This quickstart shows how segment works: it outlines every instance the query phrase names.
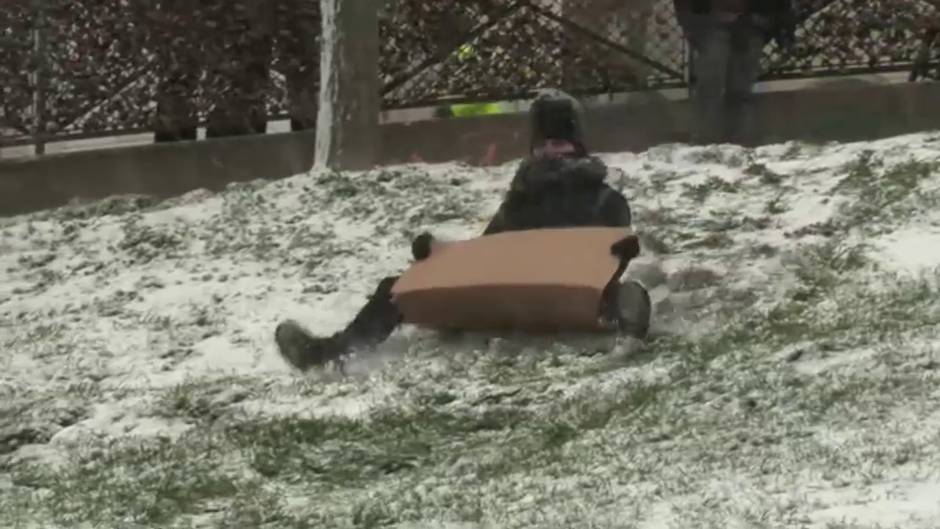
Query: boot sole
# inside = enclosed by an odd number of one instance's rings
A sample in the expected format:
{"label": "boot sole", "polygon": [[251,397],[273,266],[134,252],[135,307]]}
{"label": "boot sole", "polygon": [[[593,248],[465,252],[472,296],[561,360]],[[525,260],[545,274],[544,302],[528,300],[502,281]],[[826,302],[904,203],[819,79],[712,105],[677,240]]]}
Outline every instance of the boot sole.
{"label": "boot sole", "polygon": [[620,285],[618,295],[618,304],[622,322],[622,333],[643,341],[648,337],[652,310],[651,298],[646,288],[634,280],[626,280]]}

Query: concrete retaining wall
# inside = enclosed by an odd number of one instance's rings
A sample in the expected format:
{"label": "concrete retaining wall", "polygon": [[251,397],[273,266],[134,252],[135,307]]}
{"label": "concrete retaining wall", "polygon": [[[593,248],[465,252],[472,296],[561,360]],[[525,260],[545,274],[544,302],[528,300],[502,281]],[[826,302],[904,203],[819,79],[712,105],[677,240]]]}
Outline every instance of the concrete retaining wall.
{"label": "concrete retaining wall", "polygon": [[[72,199],[95,199],[117,194],[147,194],[162,197],[175,196],[200,187],[218,191],[230,182],[284,178],[310,169],[314,150],[314,133],[302,132],[207,140],[185,143],[132,146],[0,161],[0,215],[4,216],[64,205]],[[760,120],[766,143],[795,139],[809,141],[857,141],[940,128],[940,83],[884,85],[854,85],[790,91],[767,92],[759,95]],[[517,158],[526,153],[526,117],[520,114],[485,117],[383,124],[382,164],[463,160],[472,164],[497,164]],[[599,152],[640,151],[660,143],[686,141],[689,121],[688,102],[669,100],[657,92],[635,96],[625,103],[613,103],[588,109],[587,124],[589,146]]]}

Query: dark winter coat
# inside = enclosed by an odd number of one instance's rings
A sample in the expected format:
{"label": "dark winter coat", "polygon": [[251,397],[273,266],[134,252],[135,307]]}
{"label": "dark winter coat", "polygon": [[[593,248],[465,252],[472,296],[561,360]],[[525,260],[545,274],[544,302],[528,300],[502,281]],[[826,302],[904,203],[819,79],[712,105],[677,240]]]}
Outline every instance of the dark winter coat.
{"label": "dark winter coat", "polygon": [[773,17],[792,11],[792,0],[674,0],[675,12],[689,12],[695,14],[708,14],[716,12],[723,12],[747,14],[755,14]]}
{"label": "dark winter coat", "polygon": [[673,0],[676,14],[681,25],[688,15],[706,15],[718,13],[737,13],[748,16],[762,32],[767,40],[776,39],[783,42],[792,42],[796,24],[796,16],[793,0]]}
{"label": "dark winter coat", "polygon": [[[602,161],[590,155],[584,138],[583,109],[576,99],[561,90],[546,90],[535,98],[529,111],[531,147],[529,157],[521,162],[502,204],[485,230],[484,235],[517,230],[589,226],[631,226],[631,212],[625,197],[606,183],[607,167]],[[574,147],[572,154],[560,157],[543,154],[542,148],[549,140],[566,142]]]}
{"label": "dark winter coat", "polygon": [[582,157],[557,159],[547,158],[530,158],[521,163],[502,204],[486,229],[484,235],[508,231],[531,229],[588,226],[630,227],[631,223],[631,210],[625,197],[606,183],[607,166],[596,157]]}

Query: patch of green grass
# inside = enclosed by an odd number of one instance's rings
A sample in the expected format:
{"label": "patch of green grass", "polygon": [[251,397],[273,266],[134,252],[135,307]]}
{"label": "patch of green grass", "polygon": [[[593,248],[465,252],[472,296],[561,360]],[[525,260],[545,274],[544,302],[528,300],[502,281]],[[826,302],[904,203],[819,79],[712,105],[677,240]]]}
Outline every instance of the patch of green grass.
{"label": "patch of green grass", "polygon": [[703,148],[697,152],[693,153],[690,157],[690,161],[699,164],[713,164],[726,165],[725,151],[719,146],[709,146]]}
{"label": "patch of green grass", "polygon": [[765,164],[757,163],[752,163],[747,166],[744,172],[749,175],[759,177],[759,183],[767,185],[779,185],[783,182],[784,176],[769,169]]}
{"label": "patch of green grass", "polygon": [[753,346],[776,347],[805,341],[830,342],[846,348],[878,344],[897,335],[940,324],[940,308],[933,301],[940,292],[924,283],[898,280],[895,289],[880,292],[869,289],[865,284],[842,285],[837,290],[826,284],[817,284],[812,291],[799,290],[789,294],[788,298],[777,303],[764,313],[745,318],[737,332],[730,334],[739,345],[749,344]]}
{"label": "patch of green grass", "polygon": [[233,497],[214,524],[219,529],[239,527],[249,528],[260,527],[275,527],[287,529],[313,529],[321,525],[307,517],[299,517],[287,510],[282,503],[282,496],[278,494],[277,489],[272,490],[262,487],[257,487],[241,492]]}
{"label": "patch of green grass", "polygon": [[200,504],[210,499],[231,497],[249,485],[234,471],[224,469],[218,453],[220,442],[217,437],[202,433],[190,437],[183,443],[164,441],[138,443],[131,441],[116,447],[104,446],[74,454],[66,469],[55,469],[37,466],[18,466],[11,471],[15,485],[34,490],[40,496],[24,495],[19,498],[33,504],[32,518],[41,516],[67,526],[90,522],[105,524],[123,520],[133,524],[165,524],[180,515],[198,512]]}
{"label": "patch of green grass", "polygon": [[649,184],[651,189],[655,195],[661,195],[667,191],[669,182],[677,178],[679,176],[673,171],[659,170],[649,175]]}
{"label": "patch of green grass", "polygon": [[869,263],[866,255],[867,247],[863,244],[845,244],[833,238],[820,243],[811,245],[800,245],[788,258],[790,269],[799,281],[799,285],[793,294],[798,302],[830,292],[843,280],[851,279],[848,274],[860,271]]}
{"label": "patch of green grass", "polygon": [[826,416],[839,416],[845,413],[843,407],[856,400],[857,396],[872,389],[870,380],[852,379],[843,380],[835,377],[826,377],[823,383],[816,383],[804,390],[804,397],[797,402],[797,408],[812,414],[819,420]]}
{"label": "patch of green grass", "polygon": [[703,218],[698,221],[699,226],[704,230],[712,232],[726,232],[747,231],[765,229],[771,222],[769,217],[765,217],[757,219],[747,216],[742,216],[739,211],[725,210],[712,210],[709,217]]}
{"label": "patch of green grass", "polygon": [[[892,288],[875,290],[861,273],[868,270],[863,247],[830,242],[801,249],[788,266],[804,286],[719,320],[703,337],[670,336],[654,339],[643,357],[678,363],[663,384],[632,382],[616,390],[601,388],[554,402],[546,391],[538,408],[501,398],[498,405],[466,405],[448,385],[402,400],[397,407],[380,409],[360,420],[341,417],[299,418],[234,417],[234,421],[213,420],[232,401],[219,398],[226,386],[250,387],[250,382],[230,380],[216,384],[186,383],[160,394],[155,409],[158,416],[191,420],[198,426],[175,441],[139,441],[123,439],[81,449],[62,470],[27,465],[9,469],[17,489],[0,499],[0,525],[28,519],[54,521],[64,526],[90,525],[159,527],[213,511],[218,527],[311,527],[337,525],[376,527],[417,520],[481,522],[495,517],[481,490],[493,495],[502,482],[539,502],[549,502],[550,493],[538,490],[574,476],[600,489],[605,483],[597,464],[617,466],[630,479],[650,479],[644,471],[672,487],[697,487],[696,476],[677,485],[675,478],[660,478],[664,463],[642,463],[647,448],[635,440],[642,431],[663,431],[662,446],[684,443],[703,445],[690,455],[675,449],[667,457],[679,459],[677,467],[694,464],[714,469],[726,464],[727,453],[710,444],[720,429],[732,432],[760,425],[777,429],[785,411],[800,407],[804,414],[789,421],[832,419],[857,410],[877,393],[897,396],[899,377],[879,385],[863,379],[823,379],[817,384],[794,375],[791,386],[760,369],[761,353],[798,341],[875,344],[910,330],[940,323],[940,310],[933,305],[939,290],[929,280],[896,280]],[[519,360],[501,356],[480,367],[485,381],[496,385],[510,381],[535,394],[533,381],[569,376],[576,368],[559,362],[555,371],[543,364],[523,369]],[[721,406],[720,396],[742,399],[762,389],[772,395],[739,416],[720,408],[701,419],[696,418],[706,406]],[[772,458],[783,443],[779,430],[747,441],[741,451],[764,451],[768,469],[776,472],[784,463]],[[885,466],[918,457],[917,444],[872,452],[865,456]],[[280,488],[308,498],[307,516],[292,515]],[[683,429],[697,419],[694,430],[696,439],[683,439]],[[443,491],[440,484],[459,481],[460,485]],[[546,485],[533,478],[547,476],[555,480]],[[730,307],[719,297],[715,311]],[[887,399],[870,406],[877,412]],[[760,526],[762,513],[750,521]],[[732,416],[719,424],[715,417]]]}
{"label": "patch of green grass", "polygon": [[856,158],[842,166],[842,171],[845,175],[832,191],[841,191],[847,189],[863,189],[872,183],[876,178],[878,169],[882,168],[884,163],[873,150],[864,150],[856,156]]}
{"label": "patch of green grass", "polygon": [[140,218],[133,216],[124,217],[122,224],[123,238],[117,245],[118,249],[127,253],[133,260],[134,264],[145,264],[155,259],[171,257],[178,257],[184,251],[186,246],[184,241],[192,239],[184,233],[180,233],[183,229],[182,225],[176,230],[172,230],[167,227],[152,227],[140,223]]}
{"label": "patch of green grass", "polygon": [[580,432],[605,428],[613,418],[632,415],[655,403],[669,388],[661,384],[637,381],[624,388],[621,388],[610,394],[584,394],[568,400],[558,405],[552,415],[566,421],[573,426],[574,431]]}
{"label": "patch of green grass", "polygon": [[686,249],[704,248],[711,249],[716,249],[727,248],[733,246],[734,240],[730,236],[725,233],[711,233],[698,240],[687,243],[683,246]]}
{"label": "patch of green grass", "polygon": [[[405,219],[408,226],[429,226],[452,219],[476,219],[482,214],[473,207],[482,200],[482,191],[471,192],[472,200],[467,200],[467,190],[460,190],[459,199],[456,190],[461,189],[452,180],[437,178],[426,172],[418,171],[402,171],[394,169],[383,168],[354,176],[346,173],[325,173],[316,180],[319,198],[317,202],[325,202],[324,206],[337,208],[344,218],[360,221],[368,221],[371,225],[380,226],[388,224],[388,219],[381,219],[378,215],[391,215],[396,219]],[[377,200],[382,201],[383,207],[380,212],[374,207]]]}
{"label": "patch of green grass", "polygon": [[937,162],[926,162],[913,159],[887,167],[870,152],[866,151],[856,160],[847,165],[843,179],[835,186],[834,192],[849,192],[854,194],[854,200],[841,207],[839,213],[843,223],[849,227],[858,226],[867,232],[888,230],[893,221],[908,220],[912,212],[921,208],[916,207],[910,201],[915,198],[930,204],[937,202],[938,197],[929,195],[920,189],[921,184],[932,176],[940,167]]}
{"label": "patch of green grass", "polygon": [[[931,279],[900,279],[889,275],[869,276],[860,273],[867,265],[863,246],[848,246],[829,241],[813,246],[804,246],[789,267],[799,280],[798,285],[775,300],[763,299],[764,303],[752,305],[750,310],[721,317],[711,332],[693,339],[677,336],[661,337],[650,343],[657,356],[670,355],[680,358],[686,370],[696,371],[706,367],[714,360],[733,352],[774,350],[789,344],[811,341],[832,343],[844,348],[879,344],[905,333],[940,324],[940,304],[935,303],[940,291]],[[892,288],[874,289],[870,285],[889,282]]]}
{"label": "patch of green grass", "polygon": [[674,211],[664,208],[639,208],[635,215],[637,222],[644,225],[662,227],[679,223],[681,219]]}
{"label": "patch of green grass", "polygon": [[777,248],[769,244],[764,243],[754,246],[750,247],[748,251],[751,257],[760,258],[771,258],[776,256],[780,252]]}
{"label": "patch of green grass", "polygon": [[783,196],[779,194],[768,200],[765,206],[764,210],[767,214],[774,215],[783,213],[787,211]]}
{"label": "patch of green grass", "polygon": [[289,418],[249,422],[235,427],[230,436],[231,443],[240,447],[251,468],[266,477],[291,482],[314,479],[327,487],[348,486],[375,478],[437,464],[450,457],[452,452],[443,448],[487,442],[494,436],[508,435],[518,429],[529,429],[534,415],[524,408],[509,406],[493,406],[483,410],[447,411],[438,406],[432,405],[413,409],[381,409],[363,421],[340,417],[307,419]]}
{"label": "patch of green grass", "polygon": [[699,204],[704,203],[714,192],[727,193],[737,193],[738,189],[735,184],[722,179],[713,175],[708,178],[705,182],[698,184],[690,184],[684,183],[682,195],[690,199]]}
{"label": "patch of green grass", "polygon": [[250,380],[234,377],[226,377],[210,381],[202,380],[189,380],[162,391],[158,396],[152,409],[153,416],[170,419],[178,418],[197,423],[210,423],[224,414],[228,406],[241,401],[248,397],[252,392]]}
{"label": "patch of green grass", "polygon": [[[396,487],[455,464],[465,464],[479,486],[518,472],[528,472],[560,459],[575,457],[561,450],[588,431],[603,430],[615,417],[628,417],[660,399],[665,386],[638,384],[609,396],[586,394],[561,402],[554,413],[538,413],[525,407],[505,406],[448,410],[437,404],[382,408],[362,419],[339,417],[305,418],[245,418],[235,423],[196,427],[175,440],[134,441],[127,439],[84,449],[63,468],[22,467],[12,469],[15,484],[36,493],[23,493],[0,502],[0,506],[19,502],[34,519],[47,519],[65,525],[87,523],[109,526],[118,520],[149,526],[164,526],[186,516],[195,516],[222,504],[225,518],[254,526],[275,519],[287,526],[294,526],[279,500],[265,492],[271,485],[302,486],[312,496],[373,486],[386,481]],[[409,515],[397,514],[367,501],[352,510],[353,524],[364,528],[380,525],[392,519],[407,520]],[[190,389],[176,389],[168,393],[169,402],[177,403],[185,413],[200,408]]]}
{"label": "patch of green grass", "polygon": [[[445,487],[441,487],[434,491],[415,489],[400,490],[396,489],[381,490],[366,498],[357,501],[352,505],[351,526],[360,529],[370,529],[403,523],[424,521],[427,526],[442,526],[445,521],[460,523],[481,523],[492,508],[482,490],[470,490],[464,492]],[[428,524],[432,519],[435,523]]]}
{"label": "patch of green grass", "polygon": [[791,142],[788,146],[785,152],[781,156],[781,160],[793,160],[798,158],[803,152],[803,144],[800,142]]}

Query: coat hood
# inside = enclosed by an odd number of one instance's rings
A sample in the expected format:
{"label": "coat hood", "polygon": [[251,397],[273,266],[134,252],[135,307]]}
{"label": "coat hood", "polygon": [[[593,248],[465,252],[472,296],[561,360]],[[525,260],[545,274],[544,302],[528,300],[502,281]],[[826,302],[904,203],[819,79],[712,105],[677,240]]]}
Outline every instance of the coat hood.
{"label": "coat hood", "polygon": [[584,141],[583,110],[581,105],[575,98],[559,89],[542,90],[534,99],[529,110],[530,126],[530,152],[534,152],[551,140],[570,142],[575,148],[577,156],[586,156],[588,151]]}

